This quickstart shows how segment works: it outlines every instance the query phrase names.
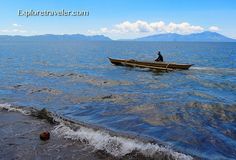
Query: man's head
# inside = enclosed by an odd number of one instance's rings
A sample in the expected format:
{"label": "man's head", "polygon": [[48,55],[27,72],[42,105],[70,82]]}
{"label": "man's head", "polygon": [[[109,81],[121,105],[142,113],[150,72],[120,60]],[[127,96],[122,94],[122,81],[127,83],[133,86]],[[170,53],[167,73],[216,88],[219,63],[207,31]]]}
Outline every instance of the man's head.
{"label": "man's head", "polygon": [[157,51],[157,54],[160,55],[160,51]]}

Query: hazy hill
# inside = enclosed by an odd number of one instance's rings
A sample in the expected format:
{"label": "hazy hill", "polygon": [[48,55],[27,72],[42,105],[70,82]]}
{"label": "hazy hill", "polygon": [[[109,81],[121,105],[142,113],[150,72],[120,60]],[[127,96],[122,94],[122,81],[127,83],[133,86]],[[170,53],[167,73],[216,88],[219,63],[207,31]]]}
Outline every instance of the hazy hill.
{"label": "hazy hill", "polygon": [[182,35],[174,33],[161,34],[144,37],[135,39],[137,41],[187,41],[204,42],[236,42],[236,40],[234,39],[232,39],[218,33],[214,32],[204,31],[206,32],[190,34],[186,35]]}
{"label": "hazy hill", "polygon": [[48,34],[44,35],[28,36],[16,36],[0,35],[0,41],[59,41],[70,40],[87,41],[110,41],[111,39],[102,35],[98,35],[88,36],[80,34],[64,35],[57,35]]}
{"label": "hazy hill", "polygon": [[[124,41],[174,41],[195,42],[236,42],[236,40],[232,39],[220,34],[219,33],[206,31],[206,32],[190,34],[188,35],[182,35],[174,33],[161,34],[148,36],[135,39],[127,39]],[[90,36],[79,34],[75,34],[69,35],[67,34],[63,35],[59,35],[47,34],[45,35],[25,36],[18,36],[0,35],[0,41],[68,41],[72,40],[81,41],[113,41],[110,38],[103,35],[94,35]]]}

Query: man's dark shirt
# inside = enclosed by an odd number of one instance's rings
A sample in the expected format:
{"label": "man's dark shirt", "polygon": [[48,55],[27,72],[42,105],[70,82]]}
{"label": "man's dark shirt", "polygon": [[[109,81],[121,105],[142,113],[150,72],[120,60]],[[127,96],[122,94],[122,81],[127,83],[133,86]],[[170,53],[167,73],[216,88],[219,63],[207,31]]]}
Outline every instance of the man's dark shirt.
{"label": "man's dark shirt", "polygon": [[163,62],[163,58],[161,54],[160,53],[158,57],[155,61],[157,62],[159,61]]}

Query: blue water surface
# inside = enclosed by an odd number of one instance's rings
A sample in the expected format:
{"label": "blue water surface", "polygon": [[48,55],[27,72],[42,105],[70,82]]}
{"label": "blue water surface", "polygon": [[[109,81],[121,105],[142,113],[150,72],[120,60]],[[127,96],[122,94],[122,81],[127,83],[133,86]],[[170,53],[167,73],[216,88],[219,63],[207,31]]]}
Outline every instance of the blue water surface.
{"label": "blue water surface", "polygon": [[[102,42],[90,42],[72,41],[62,42],[51,41],[47,42],[0,42],[0,102],[40,108],[44,108],[69,118],[105,127],[115,131],[144,136],[148,136],[169,145],[175,149],[188,154],[202,158],[211,159],[236,159],[236,43],[159,42],[120,42],[116,41]],[[165,73],[156,72],[145,69],[121,67],[112,65],[106,57],[152,61],[156,58],[155,51],[160,50],[164,57],[164,60],[170,62],[195,64],[189,70],[177,71]]]}

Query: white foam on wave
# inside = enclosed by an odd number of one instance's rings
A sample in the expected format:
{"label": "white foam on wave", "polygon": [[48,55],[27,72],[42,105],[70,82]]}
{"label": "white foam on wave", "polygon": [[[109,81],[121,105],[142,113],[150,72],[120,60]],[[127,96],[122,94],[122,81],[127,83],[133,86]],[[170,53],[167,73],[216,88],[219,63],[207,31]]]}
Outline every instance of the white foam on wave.
{"label": "white foam on wave", "polygon": [[198,70],[205,71],[220,72],[225,72],[234,73],[236,70],[236,68],[222,68],[208,67],[191,67],[190,70]]}
{"label": "white foam on wave", "polygon": [[0,110],[6,109],[4,110],[10,111],[19,112],[25,115],[29,115],[32,113],[28,111],[23,109],[24,108],[15,107],[10,104],[6,103],[2,103],[4,104],[0,104]]}
{"label": "white foam on wave", "polygon": [[216,70],[216,68],[210,67],[192,67],[189,69],[200,70]]}
{"label": "white foam on wave", "polygon": [[[137,151],[148,157],[152,157],[158,159],[162,156],[169,157],[169,159],[185,160],[189,160],[193,159],[191,156],[180,153],[172,150],[172,149],[165,146],[161,146],[155,143],[146,142],[139,139],[132,138],[116,135],[110,134],[109,130],[102,129],[90,128],[85,125],[75,124],[62,118],[54,114],[50,114],[54,120],[60,124],[56,125],[52,131],[53,134],[60,136],[67,139],[76,140],[87,143],[92,146],[96,149],[105,151],[110,154],[117,157],[121,157],[127,154]],[[5,104],[0,104],[0,110],[4,109],[8,111],[20,112],[25,115],[32,115],[32,111],[40,111],[31,107],[31,109],[22,107],[17,107],[7,103],[3,103]],[[73,124],[75,125],[77,129],[73,131]]]}
{"label": "white foam on wave", "polygon": [[172,149],[162,146],[157,145],[159,144],[147,143],[143,142],[137,139],[133,139],[124,137],[114,136],[110,135],[109,132],[101,130],[96,130],[91,128],[87,128],[82,126],[78,129],[74,131],[69,127],[63,124],[59,124],[61,125],[58,125],[54,128],[53,133],[63,137],[66,138],[74,140],[84,141],[96,148],[94,149],[100,150],[104,150],[108,153],[112,155],[117,157],[121,157],[132,152],[133,151],[138,151],[142,153],[144,155],[150,157],[154,157],[160,155],[168,155],[168,156],[178,160],[188,160],[193,159],[192,157],[172,150]]}

